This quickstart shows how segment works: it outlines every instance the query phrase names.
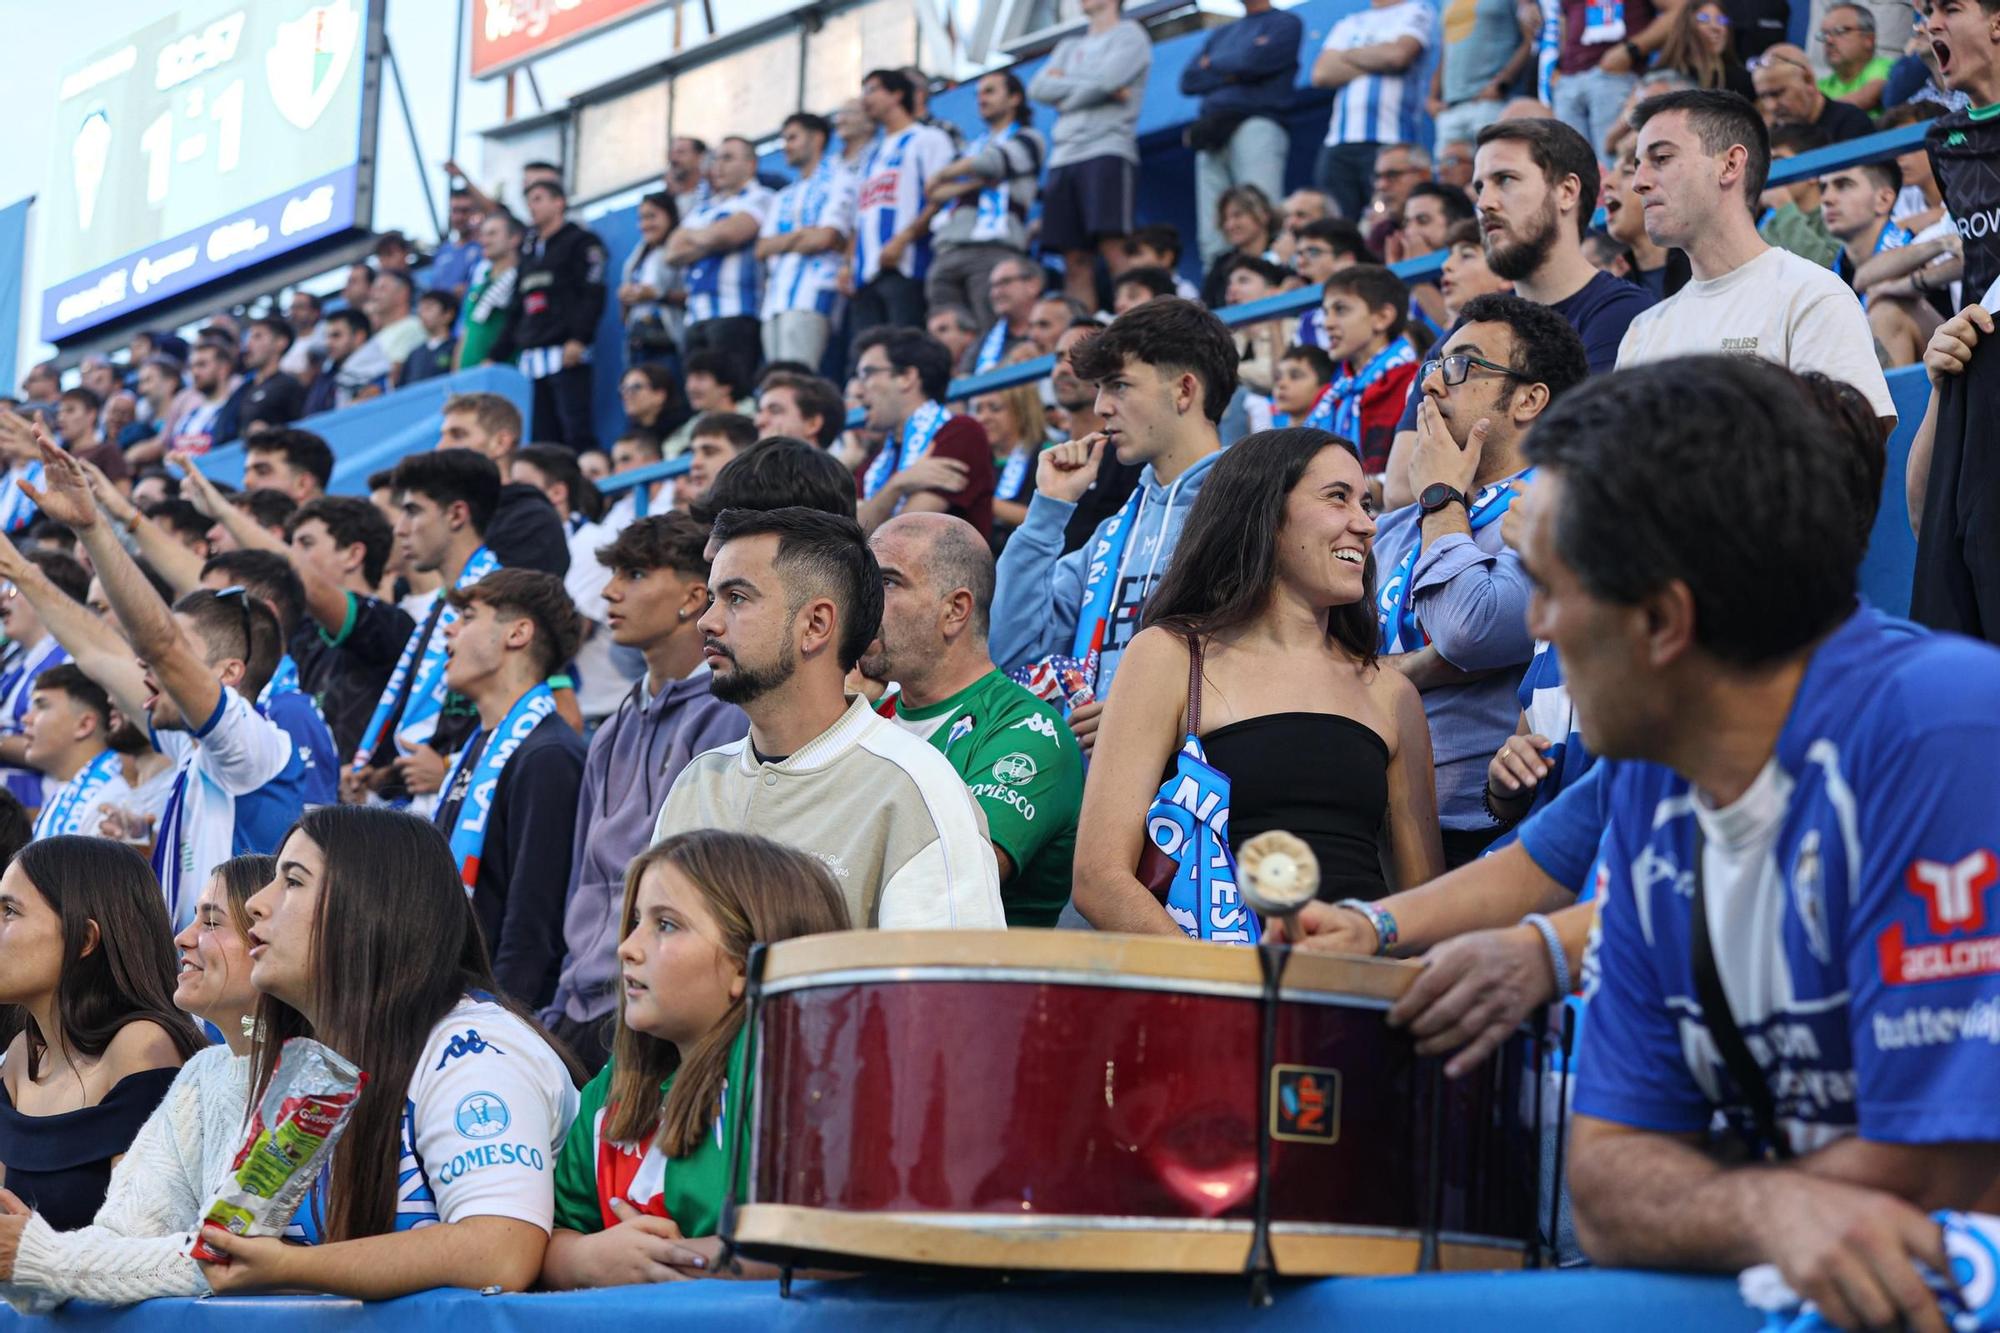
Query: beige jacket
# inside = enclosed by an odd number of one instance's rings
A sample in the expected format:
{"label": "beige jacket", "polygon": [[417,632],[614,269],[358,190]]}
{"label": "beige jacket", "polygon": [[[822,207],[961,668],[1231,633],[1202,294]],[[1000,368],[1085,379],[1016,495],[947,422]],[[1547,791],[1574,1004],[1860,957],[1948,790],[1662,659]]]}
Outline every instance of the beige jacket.
{"label": "beige jacket", "polygon": [[656,823],[656,841],[676,832],[715,826],[757,834],[807,852],[824,861],[842,888],[854,925],[884,928],[1004,928],[996,862],[982,813],[950,763],[930,744],[877,715],[859,695],[835,724],[782,762],[760,763],[746,738],[696,756],[677,777]]}

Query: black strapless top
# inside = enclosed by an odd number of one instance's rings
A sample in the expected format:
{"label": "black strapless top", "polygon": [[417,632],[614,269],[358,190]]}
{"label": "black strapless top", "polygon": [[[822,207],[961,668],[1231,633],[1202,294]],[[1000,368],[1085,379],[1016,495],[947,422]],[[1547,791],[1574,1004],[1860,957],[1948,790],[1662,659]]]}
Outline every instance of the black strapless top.
{"label": "black strapless top", "polygon": [[140,1127],[161,1102],[180,1070],[170,1067],[135,1072],[119,1080],[95,1106],[47,1116],[29,1116],[15,1109],[4,1083],[0,1080],[0,1163],[5,1163],[5,1185],[59,1231],[89,1226],[106,1195],[113,1158],[126,1153]]}
{"label": "black strapless top", "polygon": [[1230,778],[1230,838],[1233,850],[1260,833],[1276,829],[1290,832],[1305,841],[1319,859],[1320,899],[1330,901],[1351,897],[1372,901],[1387,894],[1380,857],[1380,835],[1387,807],[1388,746],[1372,728],[1350,717],[1318,712],[1286,712],[1255,717],[1216,728],[1199,738],[1209,763]]}

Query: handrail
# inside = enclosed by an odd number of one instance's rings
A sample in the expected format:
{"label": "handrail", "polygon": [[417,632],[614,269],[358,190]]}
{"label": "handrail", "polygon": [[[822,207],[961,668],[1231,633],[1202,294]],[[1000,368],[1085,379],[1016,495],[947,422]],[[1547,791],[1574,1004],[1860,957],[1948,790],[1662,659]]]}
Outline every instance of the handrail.
{"label": "handrail", "polygon": [[[1923,146],[1928,122],[1881,131],[1772,163],[1767,185],[1778,186],[1823,175],[1839,168],[1894,158]],[[955,400],[1038,382],[1053,372],[1054,357],[1044,356],[954,380],[946,397]],[[1322,287],[1316,284],[1259,300],[1215,310],[1218,319],[1231,328],[1303,312],[1321,304]],[[636,485],[680,475],[687,470],[686,460],[673,460],[618,475],[599,484],[599,490],[615,493]],[[1437,251],[1389,266],[1405,282],[1432,279],[1441,270],[1444,252]],[[852,429],[865,424],[865,413],[858,408],[850,413],[847,424]]]}

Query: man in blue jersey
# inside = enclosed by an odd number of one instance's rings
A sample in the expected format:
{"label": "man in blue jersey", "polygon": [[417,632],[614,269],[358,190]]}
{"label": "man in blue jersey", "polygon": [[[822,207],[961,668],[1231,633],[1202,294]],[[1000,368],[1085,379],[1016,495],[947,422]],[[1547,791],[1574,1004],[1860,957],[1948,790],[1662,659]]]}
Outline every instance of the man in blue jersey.
{"label": "man in blue jersey", "polygon": [[766,212],[755,245],[755,256],[766,265],[763,302],[762,350],[768,361],[794,360],[817,369],[824,354],[839,293],[839,271],[854,224],[857,180],[826,152],[832,131],[827,119],[801,111],[785,119],[782,132],[785,159],[797,174],[793,182],[777,193]]}
{"label": "man in blue jersey", "polygon": [[[1582,1245],[1599,1263],[1730,1269],[1774,1262],[1792,1287],[1840,1325],[1945,1327],[1912,1261],[1947,1271],[1939,1231],[1925,1210],[1979,1207],[2000,1171],[2000,1067],[1991,1050],[1999,999],[2000,652],[1962,638],[1928,635],[1857,604],[1856,573],[1866,538],[1852,518],[1843,441],[1792,375],[1751,360],[1721,357],[1656,364],[1585,386],[1541,422],[1528,447],[1542,471],[1532,492],[1521,554],[1538,585],[1530,626],[1560,651],[1583,742],[1602,757],[1606,827],[1596,869],[1602,903],[1579,1076],[1569,1178]],[[1717,1111],[1759,1152],[1787,1161],[1730,1167],[1706,1150]],[[1699,391],[1706,410],[1698,419],[1674,408]]]}

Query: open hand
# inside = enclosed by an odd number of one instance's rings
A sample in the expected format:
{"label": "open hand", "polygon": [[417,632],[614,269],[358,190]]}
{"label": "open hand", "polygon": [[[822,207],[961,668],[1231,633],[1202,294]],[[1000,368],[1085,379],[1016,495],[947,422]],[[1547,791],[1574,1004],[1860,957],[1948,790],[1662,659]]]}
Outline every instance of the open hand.
{"label": "open hand", "polygon": [[1427,396],[1419,407],[1415,445],[1408,465],[1412,494],[1420,496],[1429,485],[1443,482],[1468,495],[1472,492],[1484,443],[1490,430],[1490,422],[1484,417],[1473,425],[1465,445],[1461,447],[1451,434],[1434,399]]}
{"label": "open hand", "polygon": [[1543,936],[1531,926],[1519,926],[1474,932],[1442,942],[1424,955],[1424,969],[1388,1013],[1389,1024],[1409,1030],[1423,1056],[1456,1052],[1444,1067],[1448,1077],[1458,1078],[1473,1069],[1514,1032],[1534,1009],[1558,997]]}
{"label": "open hand", "polygon": [[81,533],[95,527],[99,516],[87,474],[76,459],[58,446],[43,423],[37,423],[32,428],[44,465],[44,479],[39,487],[25,481],[19,483],[23,491],[50,518]]}

